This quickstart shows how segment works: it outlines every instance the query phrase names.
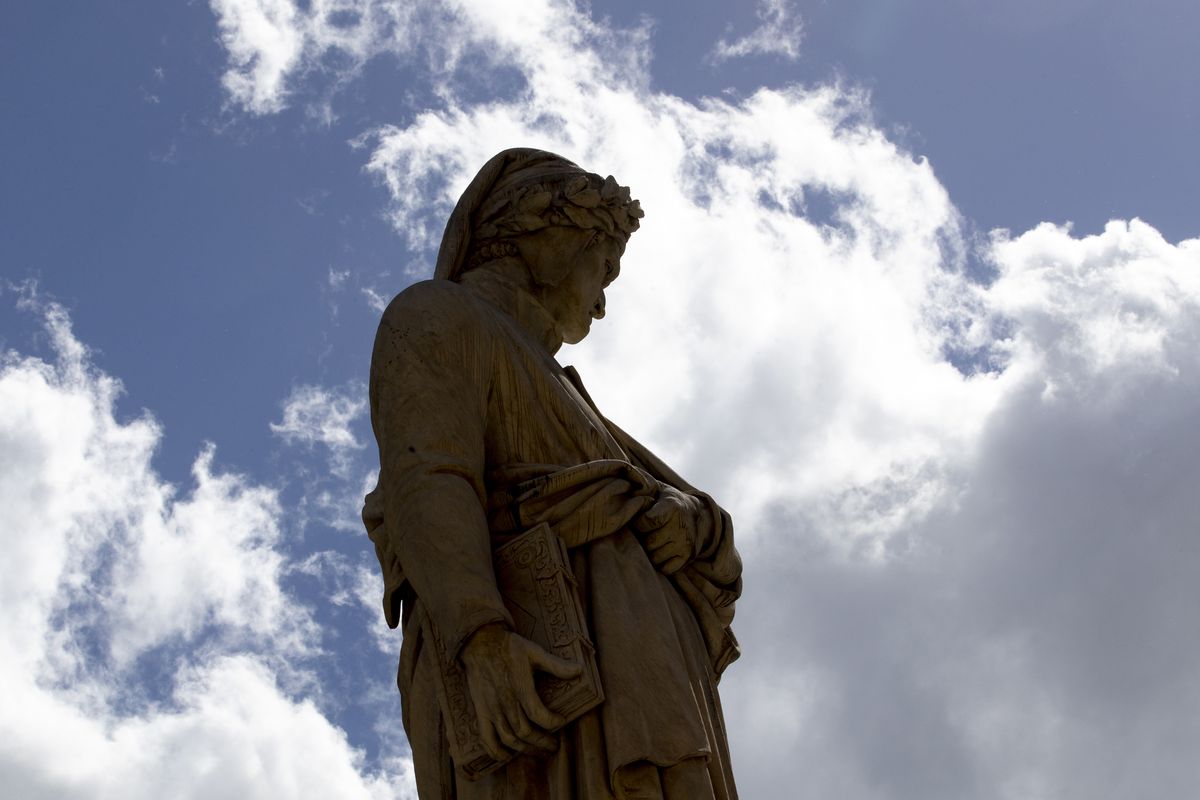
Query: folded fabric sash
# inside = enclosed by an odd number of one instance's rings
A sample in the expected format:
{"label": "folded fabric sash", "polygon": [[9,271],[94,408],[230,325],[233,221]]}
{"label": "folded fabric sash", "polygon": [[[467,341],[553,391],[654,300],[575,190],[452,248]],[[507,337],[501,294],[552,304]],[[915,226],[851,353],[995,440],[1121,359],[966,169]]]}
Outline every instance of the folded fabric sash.
{"label": "folded fabric sash", "polygon": [[490,528],[494,537],[504,540],[544,522],[550,525],[570,549],[619,531],[653,504],[659,492],[659,482],[640,468],[621,460],[601,459],[564,469],[546,465],[513,465],[489,473],[489,485],[501,487],[490,492],[488,505]]}
{"label": "folded fabric sash", "polygon": [[[624,460],[602,459],[567,468],[550,465],[516,464],[492,471],[487,478],[491,489],[488,504],[489,524],[496,547],[542,522],[547,523],[571,550],[626,529],[635,518],[653,505],[663,484],[644,470]],[[673,584],[696,616],[715,676],[739,655],[738,645],[729,627],[739,588],[718,585],[704,561],[695,561],[670,577]]]}

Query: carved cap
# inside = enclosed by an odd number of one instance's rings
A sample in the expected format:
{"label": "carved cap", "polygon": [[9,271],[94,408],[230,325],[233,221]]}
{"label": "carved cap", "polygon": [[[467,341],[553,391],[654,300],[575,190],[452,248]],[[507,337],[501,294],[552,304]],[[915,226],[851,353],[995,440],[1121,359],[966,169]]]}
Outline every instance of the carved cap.
{"label": "carved cap", "polygon": [[555,225],[569,225],[587,229],[597,229],[625,241],[638,226],[643,213],[638,202],[630,198],[629,189],[618,185],[612,176],[603,179],[557,154],[529,148],[511,148],[492,157],[475,176],[459,200],[447,223],[437,260],[434,278],[454,280],[468,268],[468,259],[479,245]]}

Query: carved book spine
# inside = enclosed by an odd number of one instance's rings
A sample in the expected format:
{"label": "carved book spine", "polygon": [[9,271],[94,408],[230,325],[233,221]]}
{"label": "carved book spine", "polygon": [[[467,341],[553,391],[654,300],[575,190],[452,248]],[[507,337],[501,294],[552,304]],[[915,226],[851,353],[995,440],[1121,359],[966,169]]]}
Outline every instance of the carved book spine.
{"label": "carved book spine", "polygon": [[[546,707],[570,723],[604,701],[593,645],[588,636],[578,592],[564,543],[544,522],[499,547],[494,554],[495,574],[499,591],[514,621],[514,632],[554,654],[583,667],[579,678],[564,680],[542,672],[535,672],[535,685]],[[502,766],[508,759],[496,760],[482,747],[475,709],[467,687],[465,672],[459,662],[448,658],[437,628],[429,621],[427,631],[433,641],[440,668],[438,694],[453,762],[472,781]]]}

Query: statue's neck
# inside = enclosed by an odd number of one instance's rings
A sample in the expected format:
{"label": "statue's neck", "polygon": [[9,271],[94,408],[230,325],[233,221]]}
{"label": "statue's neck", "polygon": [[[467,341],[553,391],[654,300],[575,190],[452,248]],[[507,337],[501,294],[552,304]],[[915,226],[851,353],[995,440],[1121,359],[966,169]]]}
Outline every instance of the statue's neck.
{"label": "statue's neck", "polygon": [[[522,280],[514,276],[517,270],[503,268],[504,264],[496,264],[497,269],[487,265],[467,272],[459,278],[459,282],[495,307],[509,315],[537,342],[552,356],[559,350],[563,341],[552,316],[529,290],[527,279]],[[523,264],[517,264],[521,273],[527,271]]]}

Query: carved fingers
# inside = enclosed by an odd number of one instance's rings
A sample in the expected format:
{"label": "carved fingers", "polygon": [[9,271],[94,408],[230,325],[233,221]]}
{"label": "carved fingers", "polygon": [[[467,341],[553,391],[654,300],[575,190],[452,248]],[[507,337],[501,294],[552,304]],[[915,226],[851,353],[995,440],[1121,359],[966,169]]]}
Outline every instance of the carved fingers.
{"label": "carved fingers", "polygon": [[659,570],[668,575],[678,571],[690,561],[692,556],[692,546],[684,530],[664,527],[652,533],[643,541],[651,561]]}
{"label": "carved fingers", "polygon": [[530,753],[548,753],[557,748],[557,740],[533,723],[525,711],[525,706],[529,701],[523,687],[515,690],[505,688],[498,693],[500,699],[494,721],[499,739],[509,750]]}
{"label": "carved fingers", "polygon": [[500,740],[496,725],[493,721],[496,717],[476,699],[475,702],[480,736],[485,749],[492,758],[498,761],[503,761],[507,757],[508,752]]}
{"label": "carved fingers", "polygon": [[[530,663],[534,669],[551,674],[561,679],[567,680],[579,677],[582,672],[582,666],[553,654],[533,642],[523,639],[519,640],[527,649]],[[546,727],[556,727],[562,724],[562,720],[556,715],[552,715],[556,721],[549,723]],[[529,686],[532,688],[532,679]],[[537,697],[535,692],[533,697]]]}
{"label": "carved fingers", "polygon": [[467,683],[476,707],[481,739],[490,755],[502,761],[511,751],[545,755],[558,747],[557,739],[545,731],[559,728],[565,720],[545,707],[537,693],[533,675],[534,670],[546,671],[561,678],[573,678],[580,674],[580,666],[559,658],[501,626],[485,626],[472,637],[464,648],[462,658],[467,674]]}
{"label": "carved fingers", "polygon": [[516,702],[504,709],[518,742],[527,746],[516,748],[527,752],[532,751],[552,752],[557,746],[557,739],[546,734],[545,730],[555,730],[564,724],[564,719],[546,708],[537,692],[533,676],[534,670],[548,672],[560,678],[577,678],[581,670],[579,666],[553,655],[534,643],[521,637],[514,635],[509,638],[514,657],[512,661],[515,695]]}
{"label": "carved fingers", "polygon": [[658,498],[653,505],[633,521],[633,528],[644,535],[641,541],[653,565],[665,574],[672,574],[682,568],[695,557],[697,532],[697,503],[690,497],[669,486],[664,486]]}

